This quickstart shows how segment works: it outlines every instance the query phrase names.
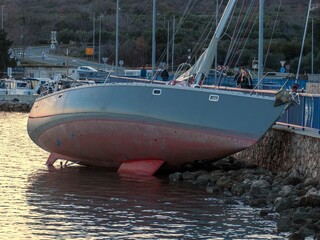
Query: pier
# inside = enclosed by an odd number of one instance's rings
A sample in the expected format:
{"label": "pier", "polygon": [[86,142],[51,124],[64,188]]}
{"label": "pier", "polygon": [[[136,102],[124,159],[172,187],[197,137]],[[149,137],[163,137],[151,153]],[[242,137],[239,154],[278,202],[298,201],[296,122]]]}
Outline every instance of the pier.
{"label": "pier", "polygon": [[253,164],[267,169],[272,171],[281,172],[296,172],[300,175],[306,178],[310,178],[314,179],[318,182],[320,182],[320,135],[317,131],[309,130],[304,130],[301,128],[288,126],[281,124],[277,124],[268,131],[263,138],[258,141],[255,145],[234,155],[236,158],[244,160],[248,164]]}

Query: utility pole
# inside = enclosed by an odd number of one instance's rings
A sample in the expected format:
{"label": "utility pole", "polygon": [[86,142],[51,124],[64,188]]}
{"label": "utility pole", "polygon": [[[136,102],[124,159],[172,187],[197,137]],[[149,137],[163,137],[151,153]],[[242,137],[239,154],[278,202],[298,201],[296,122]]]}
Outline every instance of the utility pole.
{"label": "utility pole", "polygon": [[173,17],[173,25],[172,34],[173,32],[172,37],[172,62],[171,60],[172,68],[172,73],[174,70],[174,52],[175,48],[174,50],[175,36],[175,17]]}
{"label": "utility pole", "polygon": [[264,0],[260,0],[259,7],[259,43],[258,60],[258,81],[262,79],[263,75],[263,50],[264,38],[263,31],[264,11]]}
{"label": "utility pole", "polygon": [[69,76],[69,50],[68,49],[66,50],[67,60],[66,58],[67,62],[67,76]]}
{"label": "utility pole", "polygon": [[169,56],[170,40],[170,35],[169,37],[170,33],[170,22],[168,19],[167,24],[167,50],[166,63],[168,71],[169,71]]}
{"label": "utility pole", "polygon": [[[219,5],[219,1],[217,0],[216,3],[216,15],[215,19],[216,23],[215,26],[216,24],[216,29],[218,25],[218,17],[219,11],[218,13]],[[217,70],[217,47],[215,47],[215,70]],[[215,75],[215,81],[217,81],[217,71],[214,71]]]}
{"label": "utility pole", "polygon": [[297,80],[299,76],[300,68],[303,52],[305,41],[306,34],[307,30],[307,24],[309,19],[310,9],[311,11],[312,0],[310,0],[309,3],[307,14],[305,26],[303,38],[302,42],[301,47],[300,55],[298,65],[296,76],[296,80]]}
{"label": "utility pole", "polygon": [[118,49],[119,35],[118,37],[119,33],[119,0],[117,0],[116,8],[117,6],[116,13],[116,51],[115,68],[115,74],[118,75]]}
{"label": "utility pole", "polygon": [[314,74],[314,17],[311,17],[312,23],[312,32],[311,47],[311,74]]}
{"label": "utility pole", "polygon": [[94,61],[95,49],[95,13],[93,13],[93,55],[92,56]]}
{"label": "utility pole", "polygon": [[152,33],[152,81],[155,74],[155,69],[156,47],[156,33],[155,35],[156,27],[156,0],[153,0],[153,16]]}
{"label": "utility pole", "polygon": [[102,22],[101,24],[102,19],[102,15],[100,15],[99,31],[99,52],[98,53],[99,61],[98,61],[100,65],[101,53],[101,28]]}

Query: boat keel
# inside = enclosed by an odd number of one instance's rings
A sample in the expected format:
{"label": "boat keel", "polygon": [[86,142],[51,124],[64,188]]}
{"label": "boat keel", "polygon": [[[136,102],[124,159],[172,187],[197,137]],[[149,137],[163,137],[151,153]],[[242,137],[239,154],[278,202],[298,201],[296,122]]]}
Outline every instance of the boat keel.
{"label": "boat keel", "polygon": [[165,161],[158,159],[141,159],[137,160],[129,160],[122,163],[118,170],[118,173],[123,174],[146,175],[150,176],[154,174],[162,165]]}
{"label": "boat keel", "polygon": [[49,166],[53,166],[54,163],[59,159],[74,161],[76,160],[73,158],[68,157],[61,154],[56,153],[52,152],[52,154],[51,152],[46,162],[46,165]]}

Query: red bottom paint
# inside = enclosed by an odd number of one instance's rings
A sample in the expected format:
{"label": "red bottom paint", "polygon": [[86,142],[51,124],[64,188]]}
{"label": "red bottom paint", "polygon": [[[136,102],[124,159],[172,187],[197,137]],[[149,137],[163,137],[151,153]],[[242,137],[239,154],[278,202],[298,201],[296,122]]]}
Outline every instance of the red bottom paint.
{"label": "red bottom paint", "polygon": [[169,170],[177,169],[185,163],[197,160],[216,159],[227,156],[246,148],[252,145],[256,142],[257,138],[229,132],[219,131],[212,129],[203,129],[196,127],[185,127],[175,124],[167,124],[125,121],[121,120],[82,119],[78,121],[71,121],[48,128],[38,136],[35,142],[43,149],[52,153],[47,160],[47,165],[51,165],[58,159],[68,160],[82,165],[118,169],[120,168],[119,172],[124,172],[150,175],[158,169],[165,162],[165,168]]}
{"label": "red bottom paint", "polygon": [[120,166],[118,170],[118,173],[123,174],[127,174],[146,175],[150,176],[152,175],[161,167],[164,162],[163,160],[155,159],[144,159],[142,160],[130,160],[123,162]]}

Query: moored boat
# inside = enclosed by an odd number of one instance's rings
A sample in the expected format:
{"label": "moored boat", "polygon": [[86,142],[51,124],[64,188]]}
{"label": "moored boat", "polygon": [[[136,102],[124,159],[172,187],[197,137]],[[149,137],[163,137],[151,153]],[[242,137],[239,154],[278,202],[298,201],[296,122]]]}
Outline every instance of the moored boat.
{"label": "moored boat", "polygon": [[289,101],[275,107],[276,97],[251,95],[249,93],[207,89],[187,88],[163,85],[138,83],[126,84],[110,84],[86,86],[68,89],[45,96],[36,100],[30,113],[28,124],[28,131],[31,138],[36,144],[52,154],[47,164],[52,164],[56,158],[65,159],[87,165],[117,168],[126,161],[143,160],[148,163],[159,159],[169,167],[179,167],[182,163],[202,159],[214,159],[224,157],[251,146],[258,141],[280,116],[289,105]]}
{"label": "moored boat", "polygon": [[[47,165],[51,165],[58,159],[64,159],[84,165],[115,168],[120,172],[125,172],[151,175],[163,165],[170,169],[177,169],[184,163],[198,160],[222,158],[247,148],[257,142],[291,104],[289,92],[280,91],[275,95],[259,95],[257,90],[250,90],[228,91],[217,88],[207,88],[202,86],[202,81],[209,73],[214,56],[210,53],[216,46],[226,20],[224,14],[214,36],[208,48],[191,69],[173,82],[169,84],[160,84],[155,81],[120,79],[103,84],[77,87],[53,93],[37,99],[30,113],[28,121],[28,132],[31,139],[41,148],[51,153],[47,161]],[[236,1],[230,1],[225,12],[230,12]],[[189,78],[194,78],[191,84]]]}

